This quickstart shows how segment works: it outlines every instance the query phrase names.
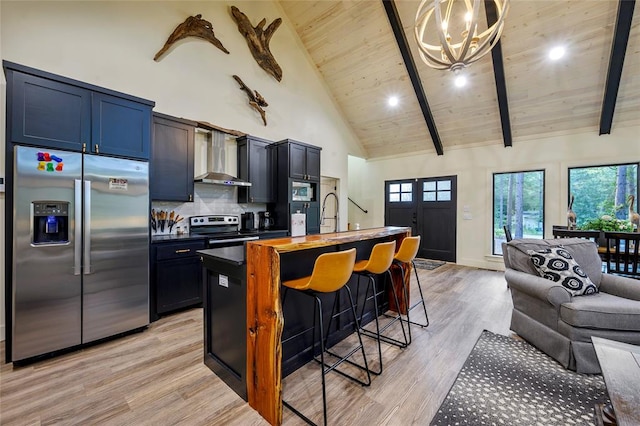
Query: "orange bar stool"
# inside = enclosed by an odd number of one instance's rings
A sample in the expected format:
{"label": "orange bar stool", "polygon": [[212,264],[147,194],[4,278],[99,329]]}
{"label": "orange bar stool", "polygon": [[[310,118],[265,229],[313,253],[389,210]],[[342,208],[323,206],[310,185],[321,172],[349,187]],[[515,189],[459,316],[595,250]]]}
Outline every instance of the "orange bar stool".
{"label": "orange bar stool", "polygon": [[[375,277],[382,274],[389,275],[393,296],[397,307],[400,306],[396,291],[393,285],[390,269],[394,258],[396,243],[395,241],[376,244],[372,250],[369,259],[361,260],[356,263],[353,270],[354,274],[358,274],[358,289],[359,291],[360,277],[364,276],[368,278],[368,282],[362,307],[360,319],[363,317],[366,305],[369,300],[373,300],[374,310],[375,331],[368,330],[361,326],[361,333],[366,336],[377,340],[378,347],[379,367],[378,371],[371,370],[371,373],[378,375],[382,373],[383,368],[382,361],[381,341],[403,348],[407,346],[409,342],[400,313],[396,316],[381,329],[378,317],[380,313],[378,305],[378,297],[385,292],[384,288],[380,291],[376,283]],[[386,330],[397,321],[400,321],[404,342],[382,334]],[[372,290],[371,295],[368,294],[370,289]]]}
{"label": "orange bar stool", "polygon": [[[393,263],[398,266],[402,273],[402,284],[406,303],[409,304],[409,290],[407,287],[407,279],[410,279],[411,268],[414,271],[420,296],[420,299],[412,305],[408,305],[406,309],[407,323],[416,325],[424,328],[429,326],[429,320],[420,281],[418,276],[414,261],[419,249],[421,237],[418,236],[404,238],[398,251],[394,256]],[[425,315],[426,323],[415,322],[410,320],[410,311],[421,304]],[[409,334],[409,343],[411,343],[411,330],[409,325],[408,336]]]}
{"label": "orange bar stool", "polygon": [[[322,254],[316,259],[312,275],[288,281],[281,283],[285,288],[285,293],[283,297],[283,306],[286,300],[286,292],[290,289],[296,290],[313,297],[316,302],[314,306],[314,322],[313,327],[303,331],[283,341],[282,344],[309,331],[313,331],[314,339],[316,335],[316,328],[319,328],[320,359],[314,356],[315,361],[319,362],[321,366],[323,410],[324,425],[327,425],[326,383],[325,375],[332,370],[364,386],[371,385],[371,379],[360,331],[355,305],[350,288],[346,285],[351,277],[356,257],[356,248],[348,250]],[[326,349],[327,338],[324,331],[322,302],[318,294],[325,293],[335,293],[337,300],[337,294],[341,289],[346,289],[351,306],[350,310],[353,316],[359,344],[344,355],[338,355]],[[345,361],[363,370],[366,374],[366,382],[335,368]],[[310,424],[315,424],[299,411],[283,400],[283,405]],[[357,352],[361,352],[363,358],[364,367],[347,359]],[[325,352],[339,359],[329,366],[325,362]],[[331,319],[335,316],[336,303],[334,303]],[[314,340],[314,351],[316,343]]]}

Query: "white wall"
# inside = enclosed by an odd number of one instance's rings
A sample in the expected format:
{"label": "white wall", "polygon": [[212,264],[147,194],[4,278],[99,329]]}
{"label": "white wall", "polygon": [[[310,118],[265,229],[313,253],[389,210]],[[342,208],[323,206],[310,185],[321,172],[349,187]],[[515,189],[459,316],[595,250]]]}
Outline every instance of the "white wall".
{"label": "white wall", "polygon": [[[458,196],[457,209],[457,264],[492,269],[504,269],[501,257],[492,256],[492,173],[502,172],[545,169],[545,233],[550,237],[553,224],[565,224],[566,218],[569,167],[608,164],[634,161],[640,161],[640,127],[616,129],[614,117],[613,135],[598,136],[596,128],[591,133],[550,137],[531,140],[515,140],[512,148],[505,148],[499,145],[467,149],[445,150],[444,156],[428,155],[416,155],[388,159],[367,161],[353,157],[349,157],[349,196],[368,210],[370,214],[363,214],[351,205],[349,211],[349,223],[359,222],[366,227],[380,226],[384,225],[384,180],[457,175]],[[463,208],[468,205],[472,220],[463,220]]]}
{"label": "white wall", "polygon": [[[343,120],[318,73],[303,50],[294,30],[277,4],[269,1],[154,2],[150,1],[60,2],[55,1],[29,2],[3,0],[0,4],[0,52],[3,59],[129,94],[156,101],[156,111],[196,120],[201,120],[275,141],[291,138],[322,147],[322,175],[334,177],[343,182],[341,206],[342,229],[346,229],[347,207],[347,154],[363,155],[359,143]],[[271,38],[271,50],[283,71],[283,80],[278,82],[259,67],[251,55],[245,40],[238,31],[229,9],[232,4],[246,14],[255,26],[264,17],[268,23],[281,16],[284,22]],[[157,62],[152,59],[176,26],[190,16],[198,13],[211,22],[216,36],[231,53],[227,55],[206,41],[190,38],[180,41]],[[260,117],[247,103],[247,97],[232,77],[236,73],[251,89],[258,90],[268,102],[266,128]],[[3,121],[0,130],[3,154],[5,126]],[[0,306],[4,307],[4,288],[1,288]],[[2,84],[2,104],[4,108],[5,84]],[[4,314],[0,326],[4,328]]]}

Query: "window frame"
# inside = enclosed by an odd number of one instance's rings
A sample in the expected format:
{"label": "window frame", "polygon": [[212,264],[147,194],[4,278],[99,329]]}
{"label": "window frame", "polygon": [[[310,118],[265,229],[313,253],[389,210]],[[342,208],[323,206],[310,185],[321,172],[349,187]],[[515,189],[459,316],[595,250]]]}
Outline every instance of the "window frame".
{"label": "window frame", "polygon": [[566,205],[568,206],[570,201],[571,195],[571,171],[578,169],[584,169],[604,167],[611,167],[635,165],[636,167],[636,191],[635,198],[636,206],[639,206],[636,210],[640,209],[640,161],[634,162],[610,163],[604,164],[600,164],[581,166],[567,167],[567,198]]}
{"label": "window frame", "polygon": [[504,254],[496,252],[495,224],[495,208],[496,190],[495,183],[497,175],[515,174],[522,173],[542,173],[542,180],[541,209],[542,215],[541,219],[542,227],[542,234],[540,238],[544,240],[545,230],[546,202],[546,169],[542,168],[543,169],[534,169],[510,171],[492,172],[492,194],[491,229],[492,251],[492,255],[501,256]]}

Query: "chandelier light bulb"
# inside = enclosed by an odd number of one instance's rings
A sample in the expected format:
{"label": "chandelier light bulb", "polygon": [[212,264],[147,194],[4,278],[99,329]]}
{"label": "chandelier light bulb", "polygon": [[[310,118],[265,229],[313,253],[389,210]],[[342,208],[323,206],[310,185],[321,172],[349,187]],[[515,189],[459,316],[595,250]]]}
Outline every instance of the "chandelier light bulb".
{"label": "chandelier light bulb", "polygon": [[486,55],[498,42],[504,27],[505,18],[508,13],[510,5],[510,0],[486,0],[495,11],[496,20],[491,26],[485,26],[485,20],[481,18],[484,13],[480,13],[485,0],[422,0],[416,14],[414,33],[422,60],[429,66],[436,69],[453,69],[457,67],[465,67]]}
{"label": "chandelier light bulb", "polygon": [[467,79],[465,75],[463,74],[456,73],[456,75],[454,81],[455,86],[459,88],[465,87],[467,83]]}

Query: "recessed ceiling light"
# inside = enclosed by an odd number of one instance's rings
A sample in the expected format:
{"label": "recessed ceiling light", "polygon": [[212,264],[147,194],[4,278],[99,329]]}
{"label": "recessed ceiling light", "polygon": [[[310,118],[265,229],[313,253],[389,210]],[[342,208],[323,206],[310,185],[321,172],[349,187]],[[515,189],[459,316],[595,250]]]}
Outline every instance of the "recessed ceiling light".
{"label": "recessed ceiling light", "polygon": [[467,82],[467,77],[461,74],[455,77],[454,83],[456,87],[460,88],[466,86]]}
{"label": "recessed ceiling light", "polygon": [[390,96],[392,97],[389,97],[388,102],[389,106],[394,107],[398,105],[399,101],[398,97],[394,96]]}
{"label": "recessed ceiling light", "polygon": [[565,48],[562,46],[556,46],[549,51],[549,58],[552,60],[557,60],[561,58],[565,55]]}

